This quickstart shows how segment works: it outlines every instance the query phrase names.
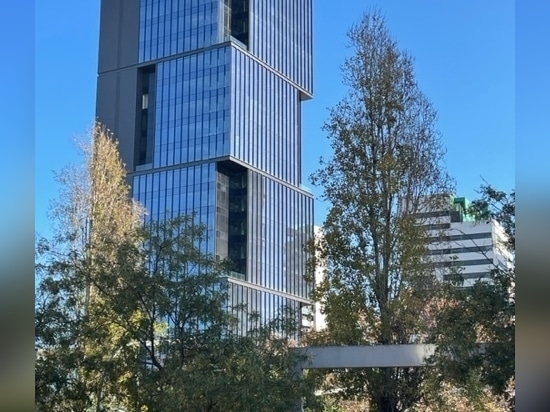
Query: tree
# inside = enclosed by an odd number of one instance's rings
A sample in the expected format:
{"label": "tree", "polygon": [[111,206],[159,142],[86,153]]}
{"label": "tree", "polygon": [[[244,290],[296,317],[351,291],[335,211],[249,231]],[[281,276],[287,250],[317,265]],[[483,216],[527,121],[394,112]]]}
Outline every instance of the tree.
{"label": "tree", "polygon": [[[413,216],[424,208],[437,208],[443,197],[433,195],[452,192],[450,180],[440,167],[444,153],[435,127],[436,113],[431,104],[420,90],[414,77],[412,57],[400,50],[390,35],[382,16],[376,12],[365,15],[347,34],[354,54],[343,63],[343,79],[349,88],[346,97],[331,110],[324,128],[331,142],[333,157],[327,161],[321,160],[321,167],[311,178],[313,184],[323,188],[323,199],[330,202],[330,208],[323,226],[323,237],[313,246],[318,257],[311,262],[312,269],[320,259],[324,265],[324,279],[314,292],[314,298],[323,302],[328,328],[325,342],[335,344],[390,344],[417,341],[427,334],[429,323],[423,311],[431,299],[436,280],[425,259],[425,233]],[[346,397],[368,397],[374,411],[398,411],[407,409],[420,398],[419,390],[425,371],[411,368],[392,369],[385,368],[338,373],[334,376]]]}
{"label": "tree", "polygon": [[[515,410],[515,264],[507,268],[495,266],[491,274],[491,282],[478,280],[472,287],[464,288],[459,287],[462,282],[460,271],[454,275],[454,281],[449,283],[442,291],[442,306],[436,316],[437,327],[433,334],[433,342],[437,344],[437,351],[431,361],[439,371],[436,384],[446,381],[460,388],[466,389],[472,399],[483,393],[483,388],[489,388],[493,395],[504,397],[508,402],[509,410]],[[493,220],[499,223],[506,234],[506,239],[503,244],[496,246],[507,251],[514,262],[515,256],[515,191],[508,193],[495,189],[489,185],[482,185],[480,192],[481,198],[472,203],[470,212],[480,220]],[[479,343],[485,344],[481,351]]]}
{"label": "tree", "polygon": [[294,314],[282,314],[264,326],[250,330],[243,336],[232,312],[243,308],[227,308],[228,295],[227,266],[201,251],[200,245],[206,232],[206,227],[194,223],[193,216],[183,216],[164,222],[153,222],[145,239],[143,266],[131,272],[130,278],[109,297],[119,324],[123,327],[130,343],[134,343],[140,350],[133,352],[132,369],[127,370],[134,377],[127,382],[132,410],[162,411],[183,410],[206,411],[258,411],[287,410],[308,391],[308,382],[294,381],[291,372],[298,358],[289,351],[289,337],[297,330]]}
{"label": "tree", "polygon": [[137,242],[136,233],[139,226],[141,211],[137,204],[130,199],[125,169],[119,157],[117,143],[103,126],[96,124],[90,132],[90,144],[80,145],[84,155],[83,165],[66,167],[56,177],[61,187],[60,197],[53,205],[50,217],[56,225],[53,240],[39,239],[37,248],[38,258],[36,268],[38,283],[36,303],[35,329],[37,354],[36,369],[36,404],[38,410],[69,410],[82,411],[91,409],[100,410],[100,404],[109,402],[105,397],[106,374],[112,371],[112,354],[118,345],[118,331],[108,320],[111,314],[98,288],[101,284],[101,274],[110,271],[111,282],[122,274],[117,270],[119,247]]}
{"label": "tree", "polygon": [[211,411],[242,410],[265,411],[290,409],[296,400],[310,392],[308,381],[295,381],[291,373],[299,358],[289,350],[290,338],[298,328],[294,314],[285,313],[244,336],[240,333],[233,311],[246,308],[228,308],[227,263],[217,261],[202,249],[207,228],[196,223],[193,214],[159,222],[147,221],[144,225],[142,209],[131,200],[115,141],[102,126],[95,126],[82,168],[65,169],[59,176],[63,190],[51,216],[60,224],[53,241],[39,240],[37,267],[38,283],[35,324],[37,353],[36,372],[36,405],[38,411]]}

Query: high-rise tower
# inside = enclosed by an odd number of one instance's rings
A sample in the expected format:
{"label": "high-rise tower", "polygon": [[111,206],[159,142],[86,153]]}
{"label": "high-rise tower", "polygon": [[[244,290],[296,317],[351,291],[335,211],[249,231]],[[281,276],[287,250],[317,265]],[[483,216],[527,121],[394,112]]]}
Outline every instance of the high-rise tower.
{"label": "high-rise tower", "polygon": [[423,212],[415,214],[417,221],[427,232],[427,253],[434,267],[436,276],[441,280],[447,280],[450,275],[459,272],[463,279],[463,287],[471,286],[478,280],[491,281],[491,272],[496,269],[507,270],[513,266],[513,255],[505,248],[507,237],[503,227],[495,220],[480,220],[469,213],[470,204],[467,198],[448,195],[440,195],[442,201],[433,202],[437,207],[426,208]]}
{"label": "high-rise tower", "polygon": [[310,285],[304,281],[306,257],[302,244],[313,235],[313,196],[301,184],[301,102],[312,97],[312,0],[102,0],[97,98],[97,118],[115,134],[132,183],[133,196],[144,204],[153,220],[195,212],[197,221],[207,224],[208,234],[205,250],[221,259],[228,258],[234,263],[230,279],[232,303],[246,303],[250,309],[268,317],[284,304],[298,309],[308,302]]}

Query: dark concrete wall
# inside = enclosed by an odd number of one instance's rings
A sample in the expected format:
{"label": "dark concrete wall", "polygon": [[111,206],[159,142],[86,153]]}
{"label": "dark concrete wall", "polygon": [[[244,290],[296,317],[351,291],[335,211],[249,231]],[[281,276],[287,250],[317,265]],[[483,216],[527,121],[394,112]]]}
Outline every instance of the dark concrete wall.
{"label": "dark concrete wall", "polygon": [[100,74],[104,72],[114,70],[133,65],[138,64],[139,26],[139,0],[101,0],[100,25],[100,33],[98,66],[98,71]]}
{"label": "dark concrete wall", "polygon": [[98,79],[97,90],[96,115],[98,121],[102,123],[114,133],[114,137],[119,141],[119,149],[123,160],[127,167],[128,171],[134,171],[135,138],[136,134],[137,90],[137,67],[130,68],[101,74]]}
{"label": "dark concrete wall", "polygon": [[101,0],[100,29],[96,113],[96,119],[112,131],[119,142],[119,147],[124,162],[127,166],[127,171],[134,171],[134,153],[137,103],[137,75],[139,32],[139,0]]}

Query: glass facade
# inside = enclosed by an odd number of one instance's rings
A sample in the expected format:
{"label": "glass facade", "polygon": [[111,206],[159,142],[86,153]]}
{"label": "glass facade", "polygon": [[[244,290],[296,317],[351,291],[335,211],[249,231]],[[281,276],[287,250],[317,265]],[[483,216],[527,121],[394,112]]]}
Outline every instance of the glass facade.
{"label": "glass facade", "polygon": [[134,175],[132,179],[133,196],[147,209],[148,217],[152,220],[163,220],[186,214],[194,214],[196,221],[205,224],[208,229],[206,241],[203,246],[206,253],[214,253],[215,249],[214,244],[215,209],[216,163],[203,163],[195,166],[182,167],[169,170],[153,171]]}
{"label": "glass facade", "polygon": [[139,49],[139,62],[142,63],[208,47],[229,40],[235,40],[253,55],[292,82],[310,98],[313,90],[312,51],[312,0],[183,0],[140,0]]}
{"label": "glass facade", "polygon": [[224,10],[220,6],[221,0],[140,0],[139,51],[139,63],[155,60],[206,47],[220,42],[223,38],[223,31],[220,31],[220,13]]}
{"label": "glass facade", "polygon": [[313,205],[310,197],[270,178],[249,170],[249,202],[248,206],[251,218],[248,223],[248,229],[250,241],[250,256],[248,269],[249,279],[252,283],[268,288],[306,298],[310,290],[308,285],[303,280],[306,257],[302,250],[304,244],[311,234],[311,222],[313,218]]}
{"label": "glass facade", "polygon": [[229,47],[221,47],[157,63],[156,118],[154,136],[154,143],[153,167],[157,168],[211,159],[229,154],[230,104],[230,73],[231,67]]}
{"label": "glass facade", "polygon": [[[260,325],[258,323],[265,319],[271,319],[279,314],[282,307],[289,307],[298,314],[303,306],[304,301],[299,301],[292,297],[286,297],[279,294],[275,294],[268,291],[246,286],[245,284],[235,282],[231,282],[229,292],[229,307],[235,307],[246,301],[247,306],[245,310],[235,310],[234,313],[238,320],[242,330],[249,330]],[[251,313],[258,313],[262,315],[256,320],[249,317]]]}
{"label": "glass facade", "polygon": [[298,186],[301,180],[300,108],[301,104],[298,89],[284,78],[240,49],[232,47],[231,100],[232,111],[231,126],[231,155],[238,159],[285,181]]}
{"label": "glass facade", "polygon": [[[197,222],[203,223],[209,228],[203,250],[231,263],[230,304],[246,304],[248,313],[258,311],[263,319],[270,319],[284,304],[298,310],[309,303],[310,285],[304,279],[307,256],[302,248],[313,235],[313,196],[301,187],[301,102],[312,97],[312,0],[135,0],[140,23],[136,26],[136,78],[135,92],[117,98],[124,103],[124,110],[136,106],[134,131],[117,129],[117,124],[132,124],[115,120],[112,128],[121,139],[135,139],[124,146],[132,158],[130,174],[134,197],[145,205],[152,220],[194,213]],[[240,315],[244,330],[250,326],[243,311]],[[99,77],[111,81],[107,71]]]}
{"label": "glass facade", "polygon": [[279,0],[275,1],[263,0],[250,0],[251,16],[251,52],[261,60],[289,79],[310,96],[313,90],[312,51],[312,0]]}

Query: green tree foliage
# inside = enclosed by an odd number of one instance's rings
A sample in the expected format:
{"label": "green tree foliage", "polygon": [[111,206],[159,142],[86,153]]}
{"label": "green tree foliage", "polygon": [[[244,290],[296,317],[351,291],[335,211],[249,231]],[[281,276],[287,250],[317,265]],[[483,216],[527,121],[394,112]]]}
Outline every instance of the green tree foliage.
{"label": "green tree foliage", "polygon": [[93,132],[91,148],[85,152],[86,160],[82,169],[74,168],[63,172],[60,177],[63,188],[61,200],[55,205],[53,217],[60,223],[58,233],[52,241],[38,241],[37,275],[38,279],[35,326],[37,355],[36,368],[36,406],[39,411],[267,411],[291,410],[297,400],[310,392],[308,380],[296,381],[291,372],[300,359],[290,351],[291,339],[298,327],[295,314],[285,313],[242,336],[233,311],[246,309],[227,307],[229,289],[226,266],[204,252],[205,227],[195,223],[193,216],[183,216],[170,220],[143,224],[143,211],[130,200],[123,165],[120,161],[115,140],[99,125]]}
{"label": "green tree foliage", "polygon": [[324,395],[326,396],[319,396],[316,403],[319,404],[314,407],[305,409],[306,412],[315,412],[319,411],[324,412],[346,412],[346,409],[340,406],[335,398],[330,396]]}
{"label": "green tree foliage", "polygon": [[[472,398],[482,393],[481,388],[488,387],[494,395],[503,396],[507,399],[510,410],[514,410],[515,396],[515,231],[515,192],[508,193],[494,189],[489,185],[483,185],[480,191],[481,198],[472,203],[470,212],[482,220],[493,220],[499,223],[507,236],[501,245],[496,245],[511,257],[512,264],[509,268],[495,267],[492,271],[490,282],[478,280],[472,287],[461,288],[462,278],[460,272],[455,274],[454,281],[445,286],[441,300],[442,305],[436,316],[437,327],[433,337],[438,349],[432,361],[439,371],[437,386],[443,380],[468,390]],[[484,344],[479,351],[479,342]]]}
{"label": "green tree foliage", "polygon": [[110,297],[115,312],[128,337],[128,344],[135,344],[138,349],[128,364],[134,367],[127,372],[133,377],[128,382],[130,404],[134,410],[159,411],[257,411],[288,410],[307,390],[307,382],[294,382],[290,372],[298,358],[289,352],[290,338],[296,330],[294,314],[283,314],[265,325],[248,331],[247,336],[242,336],[231,308],[227,308],[228,295],[227,270],[199,247],[204,239],[205,227],[194,224],[192,215],[168,221],[152,224],[145,241],[142,269],[133,270],[127,282]]}
{"label": "green tree foliage", "polygon": [[[451,192],[450,181],[440,167],[444,153],[435,127],[436,113],[431,104],[419,89],[414,76],[412,58],[400,49],[390,35],[383,17],[377,13],[366,14],[348,33],[353,53],[343,64],[344,83],[349,87],[346,97],[332,109],[324,128],[332,145],[333,155],[329,161],[321,161],[321,167],[312,177],[312,183],[323,188],[323,199],[331,203],[328,215],[323,225],[323,235],[315,244],[313,267],[321,262],[324,267],[324,279],[314,292],[314,298],[323,302],[328,328],[323,340],[329,344],[395,344],[421,340],[429,329],[429,318],[425,312],[436,286],[433,271],[427,270],[425,258],[425,233],[418,225],[413,215],[422,211],[422,207],[436,208],[443,198],[431,195]],[[408,409],[420,396],[419,389],[425,372],[421,369],[394,369],[387,368],[350,371],[335,374],[336,383],[347,397],[368,397],[374,411],[398,411]]]}

